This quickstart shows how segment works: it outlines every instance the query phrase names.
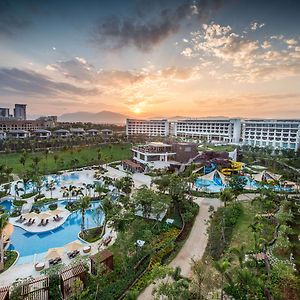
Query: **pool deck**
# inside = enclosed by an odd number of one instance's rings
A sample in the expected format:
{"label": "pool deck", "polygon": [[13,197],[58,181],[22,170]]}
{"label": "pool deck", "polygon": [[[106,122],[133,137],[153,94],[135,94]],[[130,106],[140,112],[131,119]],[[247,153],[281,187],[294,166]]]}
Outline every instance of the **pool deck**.
{"label": "pool deck", "polygon": [[[31,277],[35,278],[41,276],[41,272],[35,270],[35,263],[45,262],[45,269],[49,268],[49,264],[46,259],[39,261],[33,259],[33,263],[16,264],[14,265],[4,272],[0,274],[0,286],[10,285],[14,282],[19,278],[26,278]],[[102,238],[98,241],[90,244],[88,243],[84,244],[82,241],[78,240],[80,242],[84,245],[91,245],[91,251],[87,254],[80,250],[80,255],[77,257],[88,257],[99,252],[100,251],[106,248],[102,243]],[[66,266],[76,261],[76,258],[70,259],[67,255],[67,248],[61,256],[62,262]],[[113,244],[117,237],[117,233],[108,226],[106,228],[106,232],[110,232],[110,236],[112,237],[112,241],[110,242],[109,246]]]}
{"label": "pool deck", "polygon": [[[15,222],[20,218],[18,217],[8,219],[10,223],[17,227],[19,227],[29,232],[34,233],[38,233],[50,231],[59,227],[63,224],[64,224],[67,219],[71,213],[71,212],[65,209],[60,207],[60,209],[62,212],[58,215],[63,218],[59,221],[54,221],[52,215],[49,219],[49,223],[45,226],[37,226],[40,222],[39,218],[37,217],[35,222],[32,226],[27,226],[25,225],[26,221],[22,223]],[[42,213],[46,213],[48,212],[44,212]]]}

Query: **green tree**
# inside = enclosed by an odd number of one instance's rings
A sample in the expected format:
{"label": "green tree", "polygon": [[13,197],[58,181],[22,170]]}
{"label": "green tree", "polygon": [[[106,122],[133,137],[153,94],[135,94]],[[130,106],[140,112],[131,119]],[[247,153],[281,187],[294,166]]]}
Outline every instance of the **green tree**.
{"label": "green tree", "polygon": [[79,203],[81,212],[81,231],[83,235],[85,232],[85,214],[86,210],[90,207],[90,197],[85,196],[81,198]]}
{"label": "green tree", "polygon": [[7,226],[8,222],[8,215],[4,213],[5,214],[0,215],[0,271],[3,271],[4,267],[4,238],[3,234],[4,232],[4,228]]}
{"label": "green tree", "polygon": [[229,275],[229,270],[231,266],[230,262],[226,259],[222,259],[222,260],[214,262],[214,266],[221,276],[221,298],[219,299],[223,300],[224,298],[224,288],[225,280],[229,281],[230,283],[231,279]]}
{"label": "green tree", "polygon": [[232,189],[225,188],[220,194],[220,199],[223,204],[224,202],[224,206],[226,207],[228,203],[232,203],[234,200],[235,199],[233,194],[231,190]]}

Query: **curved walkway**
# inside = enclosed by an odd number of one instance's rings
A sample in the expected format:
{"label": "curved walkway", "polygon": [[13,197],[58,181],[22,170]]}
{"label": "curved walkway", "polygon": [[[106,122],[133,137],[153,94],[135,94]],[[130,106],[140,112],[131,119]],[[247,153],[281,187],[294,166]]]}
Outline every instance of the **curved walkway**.
{"label": "curved walkway", "polygon": [[[177,255],[172,261],[169,266],[173,268],[180,267],[181,269],[181,275],[185,277],[191,277],[192,273],[191,267],[192,259],[197,260],[201,259],[204,253],[207,243],[208,238],[206,232],[208,226],[206,221],[209,219],[209,211],[208,213],[209,206],[213,204],[208,202],[213,202],[211,198],[195,198],[194,202],[198,204],[200,208],[199,212],[196,218],[192,229],[188,238],[180,251]],[[159,282],[155,284],[151,284],[139,295],[138,300],[147,300],[154,299],[152,292],[154,288]],[[215,208],[219,205],[216,203]]]}

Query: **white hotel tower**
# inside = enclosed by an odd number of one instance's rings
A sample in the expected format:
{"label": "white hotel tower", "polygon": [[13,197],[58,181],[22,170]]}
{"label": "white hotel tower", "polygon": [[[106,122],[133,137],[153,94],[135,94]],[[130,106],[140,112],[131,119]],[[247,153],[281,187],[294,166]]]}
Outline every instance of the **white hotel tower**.
{"label": "white hotel tower", "polygon": [[169,121],[165,119],[155,120],[143,120],[127,119],[126,126],[126,134],[129,136],[144,135],[156,137],[157,136],[173,136],[185,138],[191,138],[204,141],[241,144],[262,147],[267,147],[289,149],[296,150],[300,148],[300,120],[269,120],[258,119],[252,120],[230,119],[187,119],[175,121]]}

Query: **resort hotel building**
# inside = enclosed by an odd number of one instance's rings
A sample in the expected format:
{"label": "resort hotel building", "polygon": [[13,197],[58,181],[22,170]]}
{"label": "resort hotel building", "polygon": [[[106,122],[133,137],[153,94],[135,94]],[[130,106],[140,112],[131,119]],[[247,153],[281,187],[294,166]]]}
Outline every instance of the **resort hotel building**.
{"label": "resort hotel building", "polygon": [[169,123],[167,119],[147,120],[127,119],[126,124],[126,135],[129,136],[134,136],[143,135],[157,137],[161,137],[168,136],[169,134]]}
{"label": "resort hotel building", "polygon": [[165,119],[155,120],[141,120],[127,119],[126,126],[126,132],[127,136],[145,135],[151,137],[164,137],[169,136],[181,138],[184,140],[195,140],[219,143],[229,143],[262,147],[267,147],[298,150],[300,147],[300,120],[268,120],[259,119],[255,120],[245,119],[211,119],[185,119],[174,121],[169,121]]}

